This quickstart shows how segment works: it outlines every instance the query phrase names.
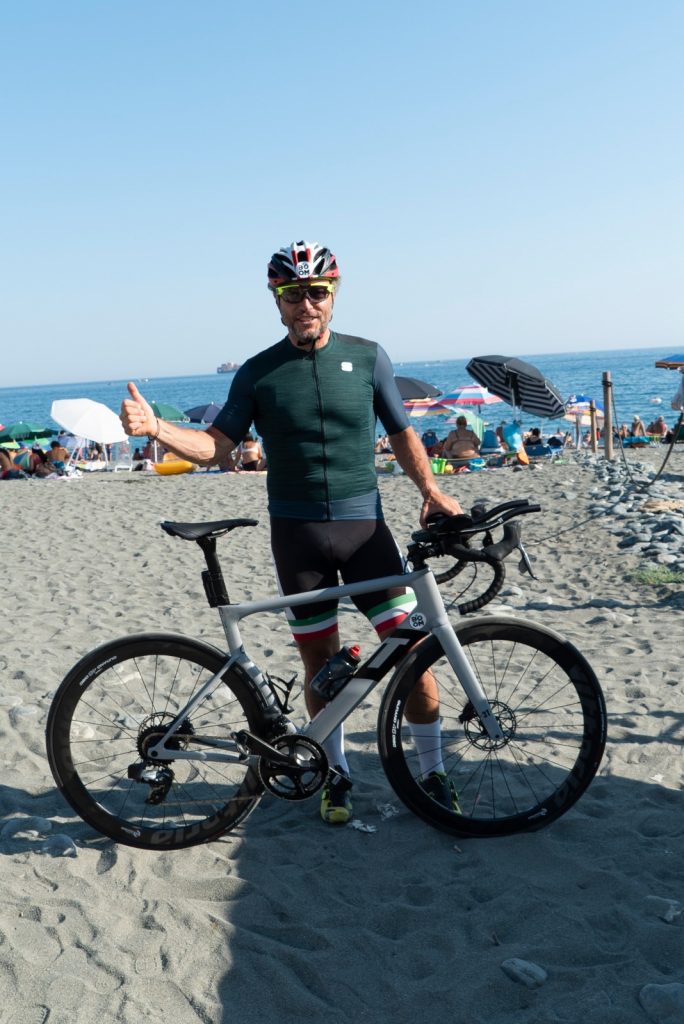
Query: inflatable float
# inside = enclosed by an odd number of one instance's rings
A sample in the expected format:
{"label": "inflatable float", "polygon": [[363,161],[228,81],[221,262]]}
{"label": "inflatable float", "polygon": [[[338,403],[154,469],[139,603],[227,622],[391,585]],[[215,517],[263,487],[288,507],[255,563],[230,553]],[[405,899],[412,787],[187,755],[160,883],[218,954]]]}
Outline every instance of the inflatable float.
{"label": "inflatable float", "polygon": [[166,454],[161,462],[153,464],[154,471],[161,475],[175,475],[194,471],[196,467],[194,463],[179,458],[173,455]]}

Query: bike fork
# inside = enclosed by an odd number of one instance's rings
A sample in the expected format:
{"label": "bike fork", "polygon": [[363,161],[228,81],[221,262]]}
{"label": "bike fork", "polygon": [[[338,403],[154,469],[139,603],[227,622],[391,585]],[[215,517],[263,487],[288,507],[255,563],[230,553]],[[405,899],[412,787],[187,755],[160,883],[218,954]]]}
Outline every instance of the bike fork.
{"label": "bike fork", "polygon": [[434,636],[439,640],[445,655],[462,686],[487,734],[492,741],[502,741],[504,736],[498,721],[492,712],[490,703],[485,694],[483,689],[468,660],[453,628],[447,619],[445,624],[433,626],[432,631]]}

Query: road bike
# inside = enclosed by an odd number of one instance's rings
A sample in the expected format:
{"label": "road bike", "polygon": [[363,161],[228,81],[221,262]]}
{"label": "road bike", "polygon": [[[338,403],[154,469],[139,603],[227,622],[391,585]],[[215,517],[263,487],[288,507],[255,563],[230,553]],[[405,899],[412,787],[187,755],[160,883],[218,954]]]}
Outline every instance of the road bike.
{"label": "road bike", "polygon": [[[322,744],[381,681],[390,676],[380,702],[377,737],[383,769],[398,798],[415,814],[438,829],[461,836],[501,836],[536,829],[557,819],[576,802],[598,771],[606,740],[606,709],[599,682],[583,654],[553,630],[508,614],[487,615],[451,623],[439,587],[469,566],[490,571],[493,577],[482,594],[457,606],[462,615],[483,607],[502,589],[505,558],[518,549],[521,569],[533,573],[516,518],[540,508],[521,498],[492,508],[476,507],[472,516],[439,517],[412,535],[403,574],[315,591],[231,604],[216,551],[216,539],[236,529],[257,525],[252,519],[160,524],[169,536],[198,542],[207,563],[202,575],[208,605],[219,610],[228,650],[177,634],[147,633],[116,639],[85,655],[66,676],[51,702],[46,731],[48,760],[58,788],[79,817],[105,836],[131,846],[155,850],[182,848],[213,840],[244,822],[266,791],[284,800],[301,801],[315,795],[325,783],[329,768]],[[359,664],[343,690],[301,729],[290,719],[293,683],[262,671],[245,652],[239,622],[248,616],[392,587],[412,587],[416,609]],[[457,806],[446,807],[425,791],[406,710],[418,679],[432,671],[440,690],[441,760],[457,795]],[[448,568],[435,574],[427,561],[448,558]],[[502,527],[502,538],[495,542],[492,531]]]}

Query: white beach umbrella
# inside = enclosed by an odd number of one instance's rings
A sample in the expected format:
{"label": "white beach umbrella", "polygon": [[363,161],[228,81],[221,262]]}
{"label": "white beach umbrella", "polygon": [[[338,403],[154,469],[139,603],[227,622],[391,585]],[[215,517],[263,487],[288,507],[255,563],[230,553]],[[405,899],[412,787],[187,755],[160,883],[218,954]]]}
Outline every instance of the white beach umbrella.
{"label": "white beach umbrella", "polygon": [[100,444],[110,444],[127,441],[127,437],[118,416],[105,405],[86,398],[54,400],[51,407],[51,417],[61,426],[72,433]]}

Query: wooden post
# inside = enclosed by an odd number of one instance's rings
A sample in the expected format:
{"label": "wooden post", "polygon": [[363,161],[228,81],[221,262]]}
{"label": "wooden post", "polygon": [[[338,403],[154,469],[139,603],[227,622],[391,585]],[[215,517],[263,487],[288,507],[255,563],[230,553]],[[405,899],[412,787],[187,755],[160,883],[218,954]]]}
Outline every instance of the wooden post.
{"label": "wooden post", "polygon": [[607,461],[613,461],[613,432],[612,409],[612,383],[610,370],[602,373],[603,391],[604,415],[604,454]]}
{"label": "wooden post", "polygon": [[596,406],[593,398],[590,402],[590,439],[591,449],[593,454],[597,454],[597,423]]}

